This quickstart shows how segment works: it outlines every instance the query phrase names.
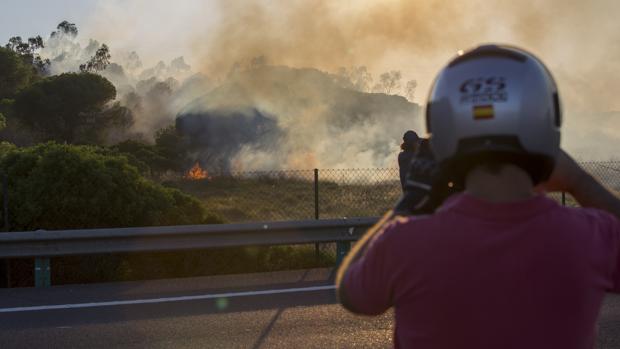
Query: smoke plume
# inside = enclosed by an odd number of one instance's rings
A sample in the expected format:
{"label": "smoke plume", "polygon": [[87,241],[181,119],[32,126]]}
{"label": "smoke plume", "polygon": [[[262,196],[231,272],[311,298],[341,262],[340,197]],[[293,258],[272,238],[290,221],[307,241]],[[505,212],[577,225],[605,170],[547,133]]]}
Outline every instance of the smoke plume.
{"label": "smoke plume", "polygon": [[[160,82],[169,77],[159,76],[157,62],[184,55],[193,69],[208,77],[209,83],[183,89],[184,93],[171,92],[165,106],[156,106],[153,110],[166,109],[162,120],[174,118],[177,112],[191,108],[194,115],[223,109],[244,112],[254,109],[272,117],[280,131],[277,149],[256,147],[254,142],[242,145],[232,159],[243,167],[324,166],[392,166],[400,135],[409,127],[423,134],[417,106],[399,97],[368,93],[378,91],[403,95],[422,104],[435,74],[458,50],[488,42],[510,43],[530,50],[546,62],[558,80],[565,112],[563,145],[583,158],[608,158],[611,154],[599,144],[616,144],[620,103],[614,96],[620,85],[620,71],[614,66],[620,56],[620,23],[615,17],[620,11],[620,2],[613,0],[552,0],[540,2],[464,0],[380,1],[363,0],[342,2],[324,0],[230,1],[203,2],[196,0],[173,3],[162,0],[102,1],[86,29],[89,35],[109,44],[113,51],[137,51],[153,69],[150,74]],[[603,120],[608,129],[602,132],[598,120]],[[389,72],[399,72],[400,81],[387,81],[398,75]],[[144,122],[146,129],[160,123]],[[325,82],[312,76],[325,76]],[[183,80],[173,76],[180,86]],[[152,110],[143,116],[151,118]]]}

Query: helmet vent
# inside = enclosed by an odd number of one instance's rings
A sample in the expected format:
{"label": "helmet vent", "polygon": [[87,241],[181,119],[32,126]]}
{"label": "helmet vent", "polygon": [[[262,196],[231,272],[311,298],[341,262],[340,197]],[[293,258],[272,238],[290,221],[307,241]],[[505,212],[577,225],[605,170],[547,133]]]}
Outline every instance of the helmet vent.
{"label": "helmet vent", "polygon": [[492,57],[509,59],[517,61],[522,63],[526,61],[527,57],[520,53],[510,49],[494,45],[484,45],[486,46],[481,46],[458,57],[453,60],[448,66],[451,68],[455,66],[473,59],[488,57]]}

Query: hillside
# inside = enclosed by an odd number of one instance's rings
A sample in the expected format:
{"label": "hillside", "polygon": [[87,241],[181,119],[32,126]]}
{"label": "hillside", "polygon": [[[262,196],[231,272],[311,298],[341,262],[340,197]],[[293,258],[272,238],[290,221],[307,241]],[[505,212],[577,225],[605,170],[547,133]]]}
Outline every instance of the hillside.
{"label": "hillside", "polygon": [[[420,107],[401,96],[361,92],[343,87],[335,76],[313,69],[297,69],[279,66],[263,66],[253,69],[234,73],[216,88],[192,102],[182,109],[177,118],[177,128],[194,139],[193,143],[199,145],[196,152],[197,159],[208,168],[226,158],[229,169],[236,170],[290,168],[290,169],[368,167],[391,167],[395,165],[395,157],[403,132],[408,129],[421,130]],[[231,118],[236,120],[231,128]]]}

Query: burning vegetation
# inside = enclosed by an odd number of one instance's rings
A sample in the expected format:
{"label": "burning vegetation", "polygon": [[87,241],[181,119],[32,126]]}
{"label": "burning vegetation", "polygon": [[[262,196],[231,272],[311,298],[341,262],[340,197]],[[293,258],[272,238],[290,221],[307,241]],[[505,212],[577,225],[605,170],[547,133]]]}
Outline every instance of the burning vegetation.
{"label": "burning vegetation", "polygon": [[196,162],[192,168],[186,173],[185,178],[191,180],[196,180],[211,179],[211,177],[208,172],[208,171],[204,169],[200,166],[199,162]]}

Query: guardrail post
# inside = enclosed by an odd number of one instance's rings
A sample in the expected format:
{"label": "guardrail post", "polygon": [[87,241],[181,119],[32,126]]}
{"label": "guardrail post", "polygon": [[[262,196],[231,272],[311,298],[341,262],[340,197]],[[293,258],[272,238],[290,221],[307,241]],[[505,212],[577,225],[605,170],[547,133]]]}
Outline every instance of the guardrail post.
{"label": "guardrail post", "polygon": [[35,266],[34,271],[35,287],[47,287],[51,286],[50,258],[45,257],[35,258]]}
{"label": "guardrail post", "polygon": [[[7,233],[10,230],[8,210],[9,210],[9,202],[8,177],[7,173],[2,173],[2,182],[3,204],[3,225],[2,230]],[[0,287],[4,287],[9,288],[11,285],[11,280],[10,275],[11,273],[10,262],[9,258],[4,260],[0,260],[0,274],[2,279],[0,282]]]}
{"label": "guardrail post", "polygon": [[5,232],[8,232],[10,228],[9,221],[9,199],[8,180],[8,176],[5,172],[3,175],[3,214],[4,227],[3,228]]}
{"label": "guardrail post", "polygon": [[[316,220],[319,220],[319,170],[315,168],[314,171],[314,201],[315,215],[314,215]],[[315,243],[315,258],[317,263],[319,262],[320,254],[320,248],[319,243]]]}
{"label": "guardrail post", "polygon": [[336,256],[336,267],[339,267],[340,265],[351,248],[351,242],[349,241],[339,241],[338,243],[337,241]]}
{"label": "guardrail post", "polygon": [[561,194],[561,202],[563,206],[566,206],[566,194],[567,193],[563,192]]}

